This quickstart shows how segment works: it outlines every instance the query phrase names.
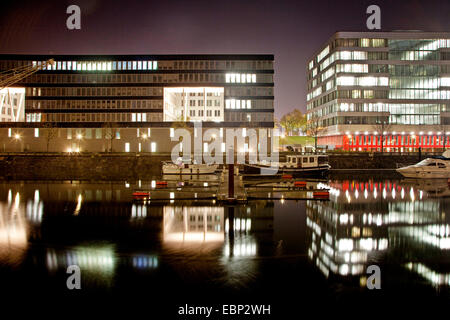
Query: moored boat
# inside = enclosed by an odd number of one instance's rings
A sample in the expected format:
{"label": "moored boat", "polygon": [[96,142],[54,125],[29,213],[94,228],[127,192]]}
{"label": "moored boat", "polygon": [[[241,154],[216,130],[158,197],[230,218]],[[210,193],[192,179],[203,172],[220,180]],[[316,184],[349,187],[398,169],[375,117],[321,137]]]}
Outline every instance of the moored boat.
{"label": "moored boat", "polygon": [[410,178],[422,178],[426,179],[443,178],[450,178],[450,158],[442,156],[434,156],[436,157],[427,158],[414,165],[407,166],[396,169],[396,171],[405,177]]}
{"label": "moored boat", "polygon": [[300,155],[287,155],[285,162],[274,163],[270,164],[262,162],[254,164],[244,164],[244,173],[250,173],[267,175],[282,174],[289,174],[295,176],[323,176],[327,174],[331,167],[328,163],[328,156],[321,154],[304,154]]}
{"label": "moored boat", "polygon": [[185,175],[195,175],[214,174],[218,168],[218,164],[207,164],[187,163],[179,159],[178,159],[175,163],[171,162],[163,162],[162,167],[162,173],[170,175],[170,174]]}

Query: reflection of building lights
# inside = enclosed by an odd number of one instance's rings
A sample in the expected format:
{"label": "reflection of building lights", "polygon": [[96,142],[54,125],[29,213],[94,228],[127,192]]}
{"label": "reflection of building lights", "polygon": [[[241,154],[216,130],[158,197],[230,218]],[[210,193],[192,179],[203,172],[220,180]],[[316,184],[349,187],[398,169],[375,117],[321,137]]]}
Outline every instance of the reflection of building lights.
{"label": "reflection of building lights", "polygon": [[140,205],[133,204],[132,207],[131,217],[134,218],[145,218],[147,215],[147,208],[145,205],[139,204]]}
{"label": "reflection of building lights", "polygon": [[82,196],[83,195],[79,194],[77,199],[77,203],[76,207],[74,211],[74,214],[75,216],[78,215],[81,209],[82,201]]}
{"label": "reflection of building lights", "polygon": [[14,205],[15,209],[18,209],[19,208],[20,200],[20,194],[21,193],[17,192],[15,198]]}
{"label": "reflection of building lights", "polygon": [[109,248],[88,248],[83,247],[61,252],[57,252],[54,250],[48,250],[46,254],[46,262],[47,268],[51,271],[55,271],[59,268],[66,268],[70,265],[77,265],[82,269],[101,272],[112,272],[115,266],[115,260],[113,250]]}
{"label": "reflection of building lights", "polygon": [[[255,256],[257,252],[257,250],[256,243],[252,242],[244,242],[242,243],[234,243],[233,248],[233,256],[236,257],[251,256]],[[230,244],[226,243],[224,247],[224,255],[227,257],[231,255]]]}
{"label": "reflection of building lights", "polygon": [[138,257],[133,257],[133,263],[132,261],[133,267],[141,269],[153,269],[158,267],[158,259],[157,257],[145,256],[136,256]]}

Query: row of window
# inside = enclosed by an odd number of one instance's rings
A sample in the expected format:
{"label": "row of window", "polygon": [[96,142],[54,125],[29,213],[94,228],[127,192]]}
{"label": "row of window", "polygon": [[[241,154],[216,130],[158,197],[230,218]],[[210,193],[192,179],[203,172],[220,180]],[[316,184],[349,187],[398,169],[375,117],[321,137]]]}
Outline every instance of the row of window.
{"label": "row of window", "polygon": [[63,113],[51,113],[45,114],[31,113],[27,115],[27,122],[40,122],[38,121],[47,122],[162,122],[162,113],[69,113],[71,114]]}
{"label": "row of window", "polygon": [[385,47],[388,42],[384,39],[353,38],[355,39],[337,39],[333,41],[328,45],[317,55],[315,59],[311,60],[308,65],[310,70],[313,68],[315,63],[318,63],[329,54],[332,49],[340,47]]}
{"label": "row of window", "polygon": [[158,70],[158,61],[138,61],[56,61],[52,64],[48,64],[44,61],[32,61],[32,65],[40,67],[41,70],[52,70],[89,71],[100,71],[123,70]]}
{"label": "row of window", "polygon": [[[51,113],[47,114],[33,113],[27,113],[26,118],[27,122],[89,122],[163,122],[163,117],[162,113],[74,113],[70,114],[62,113]],[[231,122],[245,122],[249,121],[268,122],[273,122],[273,113],[268,112],[264,112],[249,114],[238,112],[240,113],[231,113],[225,114],[225,118],[224,121]],[[206,117],[221,117],[221,110],[206,110]],[[203,110],[198,110],[195,116],[203,116]]]}
{"label": "row of window", "polygon": [[[189,116],[192,117],[203,117],[205,113],[204,114],[204,110],[198,110],[192,109],[190,110],[189,111]],[[206,110],[206,117],[220,117],[221,115],[221,111],[219,110]],[[214,111],[214,115],[213,113]]]}
{"label": "row of window", "polygon": [[378,125],[383,121],[398,125],[435,125],[440,124],[440,115],[390,115],[387,120],[387,117],[375,116],[370,116],[364,115],[362,116],[337,116],[319,120],[319,125],[324,127],[336,125],[352,124],[356,125],[363,124]]}
{"label": "row of window", "polygon": [[162,109],[162,100],[27,100],[25,106],[27,110],[32,109]]}
{"label": "row of window", "polygon": [[[140,60],[135,60],[131,61],[121,61],[121,70],[195,70],[268,70],[273,70],[273,61],[265,60],[237,60],[233,61],[219,60],[162,60],[158,61]],[[26,66],[32,64],[32,61],[18,60],[4,60],[0,62],[0,70],[7,70],[22,66]],[[106,63],[105,70],[119,70],[118,65],[119,61],[91,61],[91,69],[93,68],[92,63],[96,64],[95,68],[98,70],[103,70],[103,63]],[[57,61],[56,66],[57,70],[67,70],[68,64],[66,60],[66,69],[63,69],[63,65],[58,66],[58,62],[62,63],[65,61]],[[87,61],[75,61],[78,72],[78,63],[90,63]],[[139,63],[141,63],[141,69],[139,69]],[[100,66],[96,65],[100,62]],[[110,62],[111,66],[107,66]],[[132,66],[128,66],[130,62]],[[114,63],[116,64],[114,68]]]}
{"label": "row of window", "polygon": [[37,96],[162,96],[163,88],[141,87],[53,87],[49,88],[44,87],[40,88],[26,88],[26,95],[30,97]]}
{"label": "row of window", "polygon": [[230,99],[226,99],[225,102],[225,108],[228,109],[251,109],[251,100],[242,100]]}
{"label": "row of window", "polygon": [[391,135],[383,136],[379,135],[375,136],[369,135],[349,135],[349,145],[381,145],[381,140],[383,137],[383,145],[387,146],[396,145],[414,145],[418,144],[421,146],[439,145],[443,145],[444,139],[445,139],[446,145],[449,145],[450,140],[450,136],[434,136],[430,135],[422,136],[400,135]]}
{"label": "row of window", "polygon": [[226,83],[256,83],[256,74],[242,74],[236,73],[238,74],[232,73],[227,73],[225,77],[226,81]]}
{"label": "row of window", "polygon": [[[204,106],[204,101],[203,99],[201,100],[189,100],[189,106],[193,107],[198,106]],[[208,100],[210,99],[206,100],[206,106],[210,107],[213,106],[213,101],[215,107],[220,107],[221,105],[221,100]]]}
{"label": "row of window", "polygon": [[[76,83],[86,83],[90,84],[95,83],[115,83],[119,84],[128,83],[190,83],[194,82],[211,83],[226,83],[226,75],[219,73],[181,73],[159,74],[85,74],[48,74],[36,73],[20,81],[23,83]],[[252,83],[256,82],[261,83],[273,83],[273,74],[257,74],[255,79],[253,79],[247,83]]]}

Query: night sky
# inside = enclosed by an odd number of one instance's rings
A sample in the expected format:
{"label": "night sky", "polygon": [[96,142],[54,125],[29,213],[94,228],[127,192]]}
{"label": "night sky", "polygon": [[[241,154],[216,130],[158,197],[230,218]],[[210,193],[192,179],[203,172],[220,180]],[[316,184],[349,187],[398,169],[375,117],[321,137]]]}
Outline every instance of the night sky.
{"label": "night sky", "polygon": [[[306,110],[306,63],[316,50],[336,31],[366,31],[366,7],[372,3],[381,6],[382,31],[403,30],[450,31],[450,0],[438,1],[321,1],[227,0],[193,0],[189,1],[165,0],[152,1],[120,0],[22,1],[3,1],[0,16],[0,53],[61,54],[207,54],[229,53],[244,54],[250,53],[275,55],[275,111],[277,118],[295,108]],[[81,6],[81,30],[70,31],[66,27],[66,7],[72,4]]]}

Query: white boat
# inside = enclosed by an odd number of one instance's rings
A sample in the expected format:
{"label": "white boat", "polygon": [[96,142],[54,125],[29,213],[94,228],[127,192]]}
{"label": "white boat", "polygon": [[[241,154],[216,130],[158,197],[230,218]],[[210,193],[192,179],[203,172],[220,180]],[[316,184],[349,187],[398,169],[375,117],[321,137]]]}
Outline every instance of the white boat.
{"label": "white boat", "polygon": [[175,163],[171,162],[163,162],[162,167],[162,173],[165,174],[189,175],[197,175],[214,174],[218,167],[218,164],[206,164],[188,163],[184,162],[180,157]]}
{"label": "white boat", "polygon": [[328,155],[312,154],[304,154],[300,155],[286,155],[286,162],[273,163],[271,164],[261,162],[256,164],[244,164],[244,173],[252,173],[261,174],[265,170],[266,174],[292,174],[296,176],[322,176],[327,174],[331,167],[328,163]]}
{"label": "white boat", "polygon": [[426,179],[445,178],[450,178],[450,158],[447,156],[450,156],[450,152],[446,151],[442,156],[436,156],[425,159],[414,165],[407,166],[400,168],[396,169],[396,171],[405,177],[410,178],[422,178]]}

